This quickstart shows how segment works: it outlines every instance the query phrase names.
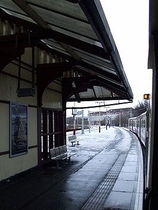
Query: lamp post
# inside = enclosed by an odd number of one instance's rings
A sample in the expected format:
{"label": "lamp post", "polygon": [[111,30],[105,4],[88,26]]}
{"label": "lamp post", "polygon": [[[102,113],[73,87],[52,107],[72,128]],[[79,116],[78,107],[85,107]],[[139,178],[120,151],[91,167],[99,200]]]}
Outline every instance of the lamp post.
{"label": "lamp post", "polygon": [[90,119],[91,121],[90,116],[90,111],[88,111],[88,116],[89,128],[89,134],[90,132],[90,128],[91,124]]}
{"label": "lamp post", "polygon": [[122,125],[122,110],[120,110],[119,113],[119,127],[123,126]]}
{"label": "lamp post", "polygon": [[[99,133],[101,132],[101,123],[100,123],[100,106],[99,106]],[[100,104],[99,104],[100,105]]]}
{"label": "lamp post", "polygon": [[106,123],[105,127],[106,125],[106,131],[108,127],[107,128],[108,124],[108,107],[106,107]]}
{"label": "lamp post", "polygon": [[[76,121],[77,109],[72,109],[73,121],[73,135],[77,134],[76,133]],[[75,101],[74,103],[74,108],[75,106]]]}
{"label": "lamp post", "polygon": [[73,130],[73,135],[77,134],[76,133],[76,115],[74,113],[73,118],[74,125]]}
{"label": "lamp post", "polygon": [[101,128],[100,115],[100,104],[105,102],[97,102],[95,103],[99,103],[99,134],[101,132]]}
{"label": "lamp post", "polygon": [[84,110],[82,110],[82,132],[80,133],[84,134]]}

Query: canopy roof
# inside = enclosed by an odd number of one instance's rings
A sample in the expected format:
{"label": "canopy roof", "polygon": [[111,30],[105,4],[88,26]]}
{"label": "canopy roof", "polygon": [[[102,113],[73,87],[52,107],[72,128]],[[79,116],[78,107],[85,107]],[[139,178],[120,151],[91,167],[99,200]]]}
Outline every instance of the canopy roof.
{"label": "canopy roof", "polygon": [[65,62],[71,63],[74,71],[80,72],[77,78],[62,78],[66,83],[64,84],[70,84],[76,88],[75,94],[71,94],[67,101],[103,100],[126,99],[132,102],[133,94],[121,62],[118,51],[115,44],[103,10],[99,0],[29,0],[0,0],[0,18],[21,25],[31,33],[35,35],[38,40],[38,46],[42,47],[50,53],[58,55],[65,59]]}

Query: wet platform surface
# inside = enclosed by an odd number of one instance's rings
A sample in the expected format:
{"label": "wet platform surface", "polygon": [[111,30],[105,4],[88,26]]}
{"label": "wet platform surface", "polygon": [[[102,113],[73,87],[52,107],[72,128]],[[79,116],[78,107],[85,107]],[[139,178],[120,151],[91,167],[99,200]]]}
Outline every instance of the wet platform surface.
{"label": "wet platform surface", "polygon": [[142,208],[143,185],[142,162],[142,158],[141,149],[135,136],[124,129],[116,128],[110,128],[107,130],[102,128],[101,133],[93,130],[84,134],[76,134],[80,144],[73,147],[72,148],[71,143],[67,142],[68,146],[68,149],[77,153],[72,157],[70,162],[64,161],[60,162],[61,169],[59,169],[49,166],[35,174],[24,178],[15,183],[10,183],[9,186],[0,190],[0,209],[3,210],[54,210],[104,210],[108,209],[114,210],[118,209],[125,210],[141,210]]}

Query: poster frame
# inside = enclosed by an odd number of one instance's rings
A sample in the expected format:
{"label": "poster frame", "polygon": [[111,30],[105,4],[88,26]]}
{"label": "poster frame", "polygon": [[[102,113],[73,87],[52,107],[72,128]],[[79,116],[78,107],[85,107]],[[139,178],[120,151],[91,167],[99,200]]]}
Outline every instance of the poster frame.
{"label": "poster frame", "polygon": [[26,104],[14,102],[10,102],[10,157],[13,157],[21,155],[28,153],[28,105]]}

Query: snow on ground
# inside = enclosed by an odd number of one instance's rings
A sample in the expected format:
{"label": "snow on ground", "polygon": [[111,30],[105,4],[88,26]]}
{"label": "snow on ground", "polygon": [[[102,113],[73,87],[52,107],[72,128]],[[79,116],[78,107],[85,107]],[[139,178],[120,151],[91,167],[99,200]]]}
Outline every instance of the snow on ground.
{"label": "snow on ground", "polygon": [[[94,127],[90,129],[90,132],[89,129],[87,129],[84,130],[84,134],[80,133],[83,131],[76,131],[76,136],[80,143],[80,145],[88,147],[93,147],[94,145],[96,146],[100,144],[108,144],[111,139],[114,139],[116,135],[115,128],[108,128],[107,131],[105,127],[101,127],[101,131],[99,134],[99,129],[98,127]],[[73,132],[68,132],[68,135],[66,136],[70,136],[73,135]],[[72,145],[71,144],[69,141],[68,144]]]}
{"label": "snow on ground", "polygon": [[[117,127],[111,127],[106,130],[106,127],[104,126],[101,127],[101,132],[99,132],[99,128],[100,127],[96,126],[92,128],[91,127],[90,132],[88,128],[84,130],[84,134],[82,134],[82,131],[76,131],[76,136],[78,141],[79,139],[79,145],[77,145],[73,147],[76,151],[77,149],[84,150],[91,150],[95,151],[96,150],[98,151],[103,149],[104,148],[105,148],[117,138],[119,138],[119,140],[115,147],[116,150],[127,151],[129,150],[131,142],[131,138],[129,133],[123,129],[121,129]],[[72,144],[68,141],[68,137],[67,140],[67,144],[69,148],[72,148]],[[67,137],[73,135],[73,133],[72,131],[67,133]]]}
{"label": "snow on ground", "polygon": [[131,138],[130,134],[126,131],[122,129],[123,130],[121,130],[124,136],[115,147],[115,149],[123,151],[128,151],[130,149],[131,143]]}

